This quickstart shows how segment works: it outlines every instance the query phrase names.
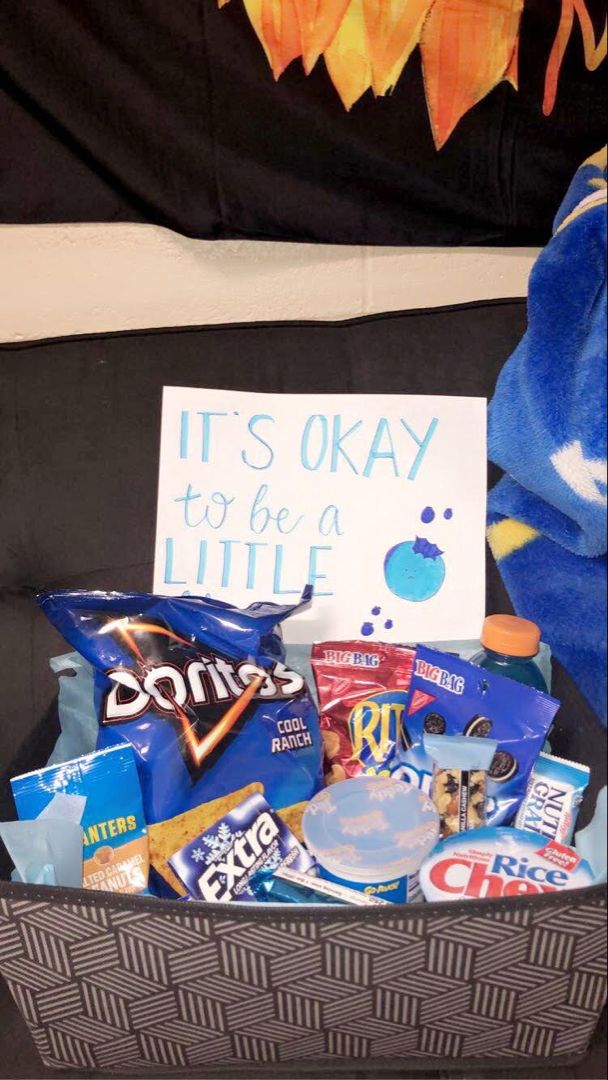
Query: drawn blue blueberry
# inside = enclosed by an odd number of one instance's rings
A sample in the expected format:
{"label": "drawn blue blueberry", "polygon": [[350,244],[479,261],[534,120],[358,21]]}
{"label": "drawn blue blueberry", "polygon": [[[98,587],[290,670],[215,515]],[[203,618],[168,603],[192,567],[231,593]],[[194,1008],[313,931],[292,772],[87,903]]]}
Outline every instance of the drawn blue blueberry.
{"label": "drawn blue blueberry", "polygon": [[446,508],[443,515],[446,520],[450,520],[453,516],[453,512],[452,508]]}
{"label": "drawn blue blueberry", "polygon": [[378,606],[374,606],[371,610],[371,614],[375,616],[381,615],[380,614],[382,609]]}
{"label": "drawn blue blueberry", "polygon": [[370,622],[364,622],[361,627],[361,632],[360,630],[362,636],[371,636],[374,631],[374,625]]}
{"label": "drawn blue blueberry", "polygon": [[435,518],[435,512],[433,508],[428,506],[423,509],[421,516],[421,520],[424,524],[428,524],[432,522]]}
{"label": "drawn blue blueberry", "polygon": [[391,548],[387,553],[384,560],[384,573],[387,586],[399,598],[415,602],[426,601],[435,595],[443,585],[446,569],[441,550],[434,544],[421,536],[414,540],[404,541]]}
{"label": "drawn blue blueberry", "polygon": [[394,624],[392,619],[387,619],[384,624],[384,629],[388,630],[392,629]]}

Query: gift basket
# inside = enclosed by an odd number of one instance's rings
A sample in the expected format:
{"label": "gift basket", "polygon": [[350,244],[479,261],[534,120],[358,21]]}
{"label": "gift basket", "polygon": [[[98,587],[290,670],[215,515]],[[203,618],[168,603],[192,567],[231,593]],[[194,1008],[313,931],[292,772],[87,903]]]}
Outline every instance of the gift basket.
{"label": "gift basket", "polygon": [[[450,329],[441,330],[442,311],[343,324],[333,372],[325,360],[337,342],[331,328],[300,327],[306,356],[316,335],[316,363],[278,371],[272,351],[285,326],[109,335],[2,348],[18,432],[5,495],[10,549],[21,552],[8,574],[1,608],[11,705],[6,715],[0,897],[0,969],[46,1065],[112,1073],[226,1074],[250,1067],[252,1075],[346,1067],[519,1067],[550,1058],[563,1065],[584,1055],[605,1000],[605,734],[591,709],[541,641],[542,628],[515,616],[488,555],[487,612],[476,642],[375,635],[286,645],[281,628],[316,599],[312,588],[282,605],[257,595],[244,607],[205,594],[165,595],[150,590],[159,404],[163,384],[240,388],[245,381],[234,339],[256,341],[259,389],[306,390],[369,389],[370,364],[362,349],[372,323],[385,364],[372,391],[411,392],[416,346],[409,361],[397,345],[419,334],[419,351],[443,331],[450,339],[451,359],[441,375],[444,393],[490,395],[508,340],[520,330],[521,304],[506,303],[457,309]],[[419,539],[390,573],[406,574],[413,558],[437,558]],[[472,330],[483,343],[485,364],[464,363]],[[52,475],[58,496],[49,510],[39,496]]]}

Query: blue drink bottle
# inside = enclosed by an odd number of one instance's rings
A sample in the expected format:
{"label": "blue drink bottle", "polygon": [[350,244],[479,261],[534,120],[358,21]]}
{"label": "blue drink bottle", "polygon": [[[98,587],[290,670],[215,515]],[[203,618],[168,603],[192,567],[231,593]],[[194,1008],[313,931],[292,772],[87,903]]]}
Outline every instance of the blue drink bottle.
{"label": "blue drink bottle", "polygon": [[544,692],[548,690],[544,677],[534,659],[538,654],[541,636],[539,627],[533,622],[516,616],[495,614],[485,618],[480,640],[483,647],[470,661],[476,665]]}

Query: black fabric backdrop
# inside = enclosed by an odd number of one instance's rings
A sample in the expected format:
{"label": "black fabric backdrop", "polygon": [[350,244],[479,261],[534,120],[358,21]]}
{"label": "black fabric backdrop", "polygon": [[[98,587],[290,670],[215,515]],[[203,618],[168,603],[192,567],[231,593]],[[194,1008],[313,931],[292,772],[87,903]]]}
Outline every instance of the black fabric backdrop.
{"label": "black fabric backdrop", "polygon": [[[201,386],[258,391],[491,395],[498,372],[526,328],[525,301],[505,300],[371,317],[339,323],[276,323],[126,332],[0,345],[0,525],[0,663],[3,691],[0,695],[0,761],[11,776],[46,759],[57,733],[52,711],[43,718],[57,690],[48,666],[49,657],[67,650],[65,644],[38,610],[34,598],[37,589],[57,587],[149,590],[152,580],[162,385]],[[592,713],[563,672],[557,672],[556,695],[568,704],[562,715],[577,716],[568,736],[568,756],[585,761],[590,737],[598,729]],[[509,604],[492,561],[488,555],[488,611],[509,610]],[[553,748],[560,754],[559,724]],[[18,761],[7,764],[24,742]],[[25,738],[40,723],[36,738]],[[360,570],[352,567],[354,584]],[[597,782],[605,782],[598,767]]]}
{"label": "black fabric backdrop", "polygon": [[[0,7],[0,220],[7,222],[150,221],[202,238],[249,237],[374,244],[543,244],[549,237],[552,220],[576,167],[605,141],[606,111],[602,69],[591,73],[585,67],[580,24],[575,21],[560,73],[555,108],[543,117],[542,104],[546,69],[562,11],[561,0],[526,0],[521,24],[518,92],[504,80],[466,114],[441,150],[435,148],[426,107],[419,49],[415,49],[390,96],[375,100],[369,90],[347,113],[320,58],[308,78],[296,59],[276,83],[241,0],[232,0],[219,11],[216,0],[2,0]],[[605,0],[585,0],[598,42],[606,13]]]}

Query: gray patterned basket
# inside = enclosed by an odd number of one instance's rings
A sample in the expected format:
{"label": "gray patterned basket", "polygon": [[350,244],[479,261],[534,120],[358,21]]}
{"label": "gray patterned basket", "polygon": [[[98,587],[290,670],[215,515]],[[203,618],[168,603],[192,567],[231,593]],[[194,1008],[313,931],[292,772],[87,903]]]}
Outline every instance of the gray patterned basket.
{"label": "gray patterned basket", "polygon": [[254,1064],[305,1068],[374,1063],[375,1067],[455,1064],[503,1066],[550,1058],[566,1063],[584,1053],[606,998],[606,901],[603,887],[525,899],[397,906],[394,912],[299,908],[292,911],[202,905],[1,883],[0,888],[0,968],[46,1066],[121,1073],[162,1070],[199,1072],[204,1065],[222,1071]]}

